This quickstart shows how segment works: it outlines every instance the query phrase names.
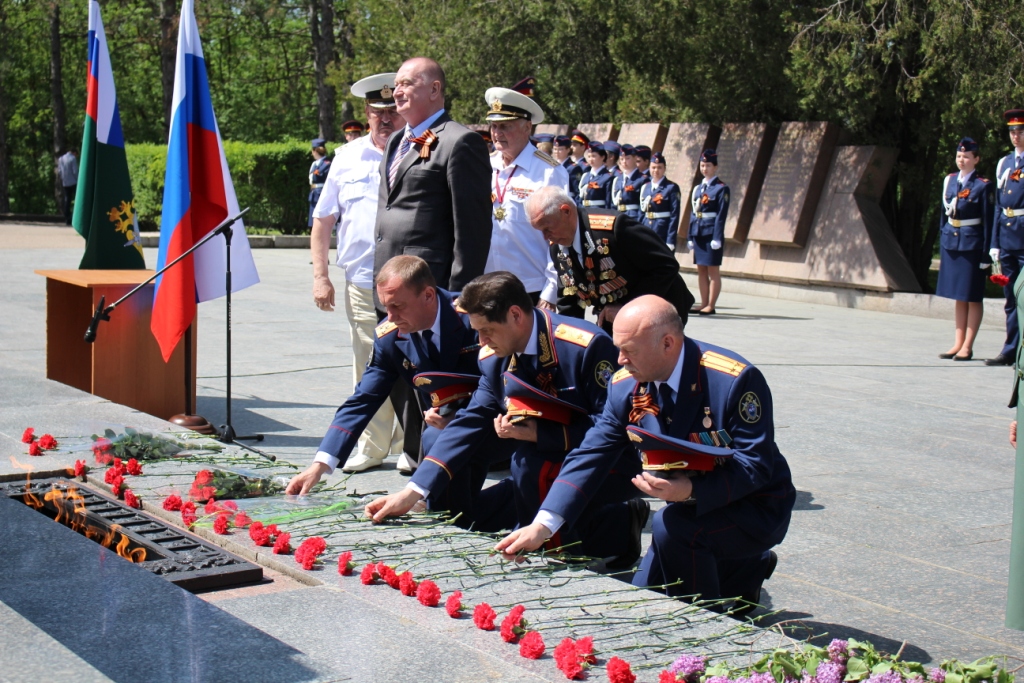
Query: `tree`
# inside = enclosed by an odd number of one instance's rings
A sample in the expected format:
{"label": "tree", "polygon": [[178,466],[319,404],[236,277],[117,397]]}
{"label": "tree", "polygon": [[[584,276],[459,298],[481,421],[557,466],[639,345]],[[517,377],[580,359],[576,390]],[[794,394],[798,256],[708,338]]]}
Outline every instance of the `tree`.
{"label": "tree", "polygon": [[335,87],[328,81],[328,67],[337,57],[334,45],[334,21],[333,0],[309,0],[308,12],[310,33],[312,41],[313,64],[316,82],[319,133],[319,137],[329,140],[335,139],[335,118],[337,103]]}
{"label": "tree", "polygon": [[[67,150],[67,121],[63,90],[61,40],[60,1],[56,0],[51,4],[49,25],[50,31],[50,76],[52,119],[52,147],[54,162]],[[59,207],[63,201],[63,184],[59,174],[54,174],[55,197]]]}

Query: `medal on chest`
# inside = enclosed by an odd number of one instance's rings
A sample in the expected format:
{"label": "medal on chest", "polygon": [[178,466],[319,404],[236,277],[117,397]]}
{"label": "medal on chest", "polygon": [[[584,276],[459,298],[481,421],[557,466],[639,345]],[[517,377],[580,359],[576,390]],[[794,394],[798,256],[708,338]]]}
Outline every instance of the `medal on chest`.
{"label": "medal on chest", "polygon": [[496,171],[495,178],[495,190],[492,194],[492,202],[496,201],[498,205],[494,210],[493,214],[496,220],[503,221],[507,216],[507,212],[503,204],[504,200],[513,177],[518,167],[514,166],[508,178],[505,180],[504,185],[500,185],[499,180],[499,175]]}

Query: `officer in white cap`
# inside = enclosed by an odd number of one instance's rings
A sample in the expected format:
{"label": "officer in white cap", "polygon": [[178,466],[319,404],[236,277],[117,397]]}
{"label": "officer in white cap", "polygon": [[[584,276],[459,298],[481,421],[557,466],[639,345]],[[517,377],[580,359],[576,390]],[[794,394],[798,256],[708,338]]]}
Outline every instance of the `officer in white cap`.
{"label": "officer in white cap", "polygon": [[484,95],[489,108],[486,116],[495,150],[490,157],[493,172],[492,193],[492,239],[485,272],[508,271],[520,278],[536,305],[553,311],[558,298],[556,272],[549,258],[548,244],[541,233],[531,227],[525,208],[526,201],[538,188],[551,185],[567,190],[569,178],[565,168],[549,155],[538,150],[530,141],[531,128],[544,120],[544,113],[534,99],[534,78],[526,78],[511,88],[489,88]]}

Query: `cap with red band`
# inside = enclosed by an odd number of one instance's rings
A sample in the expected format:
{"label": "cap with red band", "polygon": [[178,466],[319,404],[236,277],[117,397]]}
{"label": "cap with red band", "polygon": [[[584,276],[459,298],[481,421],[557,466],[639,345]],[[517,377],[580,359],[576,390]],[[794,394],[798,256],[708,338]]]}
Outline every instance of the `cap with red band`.
{"label": "cap with red band", "polygon": [[630,424],[627,428],[629,438],[641,453],[643,462],[643,469],[649,471],[688,470],[710,471],[725,459],[733,457],[734,449],[711,446],[648,431]]}
{"label": "cap with red band", "polygon": [[570,424],[574,415],[586,414],[585,409],[551,395],[526,382],[510,372],[504,372],[503,377],[505,388],[507,415],[511,417],[534,417],[553,421],[565,425]]}

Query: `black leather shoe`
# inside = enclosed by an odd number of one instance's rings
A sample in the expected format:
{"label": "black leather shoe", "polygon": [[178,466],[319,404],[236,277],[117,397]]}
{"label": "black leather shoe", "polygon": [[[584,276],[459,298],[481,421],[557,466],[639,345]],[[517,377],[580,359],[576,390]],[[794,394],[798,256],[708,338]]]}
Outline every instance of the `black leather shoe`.
{"label": "black leather shoe", "polygon": [[650,513],[650,504],[642,498],[633,498],[627,502],[630,515],[630,548],[628,552],[606,563],[606,568],[614,570],[623,570],[631,568],[641,555],[641,535],[645,526]]}
{"label": "black leather shoe", "polygon": [[715,315],[717,310],[713,309],[709,311],[706,311],[702,310],[698,311],[698,315],[702,316],[706,316]]}
{"label": "black leather shoe", "polygon": [[969,361],[973,359],[973,352],[966,356],[954,355],[953,360],[956,361]]}
{"label": "black leather shoe", "polygon": [[729,616],[738,619],[742,619],[760,605],[760,599],[763,582],[769,579],[772,575],[778,563],[778,555],[773,551],[769,551],[769,560],[764,577],[755,590],[741,596],[735,603],[736,607],[730,612]]}
{"label": "black leather shoe", "polygon": [[944,359],[946,360],[954,358],[957,355],[954,353],[941,353],[937,355],[940,359]]}
{"label": "black leather shoe", "polygon": [[1012,366],[1014,363],[1014,359],[1008,355],[1002,353],[997,356],[984,361],[985,365],[990,366]]}

